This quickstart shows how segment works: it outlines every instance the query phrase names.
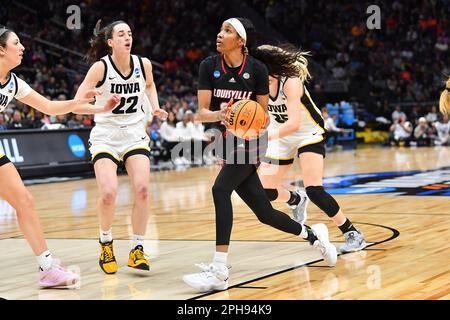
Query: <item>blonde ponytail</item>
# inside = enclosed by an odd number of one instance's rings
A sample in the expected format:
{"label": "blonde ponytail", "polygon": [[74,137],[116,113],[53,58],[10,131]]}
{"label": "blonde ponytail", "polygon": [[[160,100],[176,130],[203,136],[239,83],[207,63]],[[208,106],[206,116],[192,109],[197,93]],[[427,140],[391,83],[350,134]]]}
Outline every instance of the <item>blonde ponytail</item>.
{"label": "blonde ponytail", "polygon": [[302,82],[307,82],[310,78],[311,80],[311,76],[308,69],[308,61],[306,57],[310,55],[310,52],[307,52],[299,51],[297,55],[297,60],[294,64],[296,67],[298,71],[299,77]]}
{"label": "blonde ponytail", "polygon": [[446,83],[446,87],[442,92],[440,96],[440,101],[439,106],[440,104],[440,109],[441,113],[445,114],[450,115],[450,77],[449,77]]}

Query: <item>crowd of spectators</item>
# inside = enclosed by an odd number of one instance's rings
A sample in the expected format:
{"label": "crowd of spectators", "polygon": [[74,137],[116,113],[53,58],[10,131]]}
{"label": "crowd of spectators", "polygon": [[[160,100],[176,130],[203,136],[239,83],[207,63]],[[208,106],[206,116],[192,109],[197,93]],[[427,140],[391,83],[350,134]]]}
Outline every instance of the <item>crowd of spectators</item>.
{"label": "crowd of spectators", "polygon": [[[181,121],[188,110],[195,112],[197,108],[197,99],[196,94],[198,67],[200,60],[214,51],[216,35],[221,22],[226,18],[225,7],[217,2],[202,0],[165,1],[145,0],[137,2],[112,0],[107,2],[97,0],[75,1],[5,1],[0,14],[0,20],[10,28],[17,31],[26,49],[22,65],[14,71],[35,89],[50,99],[61,99],[73,97],[88,67],[83,60],[83,56],[87,51],[94,27],[98,19],[102,19],[104,25],[115,20],[122,19],[130,25],[134,37],[133,52],[150,58],[154,63],[154,72],[161,106],[167,110],[175,113],[177,121]],[[94,117],[69,115],[64,117],[46,117],[17,101],[7,108],[3,118],[5,124],[0,124],[0,129],[51,128],[92,126]],[[82,28],[78,30],[68,30],[65,24],[69,15],[66,11],[67,7],[74,4],[80,7]],[[42,41],[47,41],[71,51],[59,50],[53,46],[48,46]],[[41,19],[41,17],[53,17],[50,19]],[[13,119],[16,110],[19,114]]]}
{"label": "crowd of spectators", "polygon": [[[364,108],[357,116],[365,122],[377,122],[387,131],[392,131],[391,141],[395,142],[402,123],[411,122],[412,130],[405,130],[414,136],[414,128],[423,128],[423,116],[427,122],[426,135],[431,137],[430,144],[435,143],[439,133],[438,124],[445,119],[431,118],[434,113],[426,102],[436,100],[442,87],[445,74],[450,74],[449,53],[450,7],[447,0],[418,0],[411,4],[397,0],[348,2],[343,0],[333,1],[246,0],[250,5],[264,17],[267,23],[285,36],[290,42],[311,52],[313,59],[328,71],[330,80],[344,81],[349,90],[347,98]],[[143,0],[138,2],[114,0],[106,2],[96,0],[74,1],[70,0],[37,2],[4,0],[0,16],[2,22],[18,32],[26,48],[23,64],[14,71],[30,83],[39,92],[51,99],[64,99],[73,97],[88,67],[82,58],[88,47],[93,28],[99,18],[105,23],[119,19],[126,21],[131,27],[134,39],[133,52],[150,58],[155,63],[154,71],[161,105],[173,114],[175,127],[197,109],[196,93],[198,66],[201,59],[215,51],[215,37],[221,22],[232,12],[229,3],[204,0],[173,0],[169,1]],[[9,129],[43,128],[47,129],[92,127],[93,116],[72,115],[49,117],[15,101],[0,118],[0,130]],[[81,8],[81,29],[68,30],[66,26],[67,7],[74,4]],[[376,4],[381,8],[381,29],[369,30],[366,25],[368,6]],[[149,124],[149,130],[159,142],[166,141],[160,128],[169,126],[154,118]],[[407,120],[392,119],[393,104],[415,106],[405,108]],[[317,82],[311,93],[323,91],[325,84]]]}
{"label": "crowd of spectators", "polygon": [[397,106],[395,110],[391,115],[392,123],[390,127],[390,136],[389,143],[390,145],[421,146],[431,146],[435,145],[442,146],[450,146],[450,125],[448,115],[441,115],[438,111],[436,106],[433,106],[430,111],[425,115],[421,116],[416,107],[409,114],[409,116],[403,112],[400,106]]}
{"label": "crowd of spectators", "polygon": [[[436,101],[450,72],[450,4],[448,0],[427,0],[405,1],[396,0],[350,1],[341,0],[331,1],[247,0],[248,4],[258,10],[265,18],[267,23],[287,37],[289,41],[311,52],[313,59],[329,71],[329,77],[346,83],[349,90],[348,98],[363,103],[365,109],[377,116],[382,110],[385,99],[389,103],[414,103],[421,104],[427,101]],[[366,23],[373,11],[366,13],[368,6],[377,5],[380,9],[380,29],[369,30]]]}

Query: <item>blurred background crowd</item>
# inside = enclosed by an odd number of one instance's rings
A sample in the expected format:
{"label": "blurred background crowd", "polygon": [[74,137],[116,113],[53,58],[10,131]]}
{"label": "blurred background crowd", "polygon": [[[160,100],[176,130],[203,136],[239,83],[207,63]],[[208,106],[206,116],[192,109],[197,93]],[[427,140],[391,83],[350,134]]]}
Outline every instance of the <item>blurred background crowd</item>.
{"label": "blurred background crowd", "polygon": [[[450,75],[450,0],[382,1],[321,1],[257,0],[235,1],[180,0],[102,1],[43,1],[1,0],[0,22],[17,31],[26,49],[23,64],[14,71],[39,92],[51,99],[72,99],[89,66],[82,59],[89,46],[89,40],[98,18],[102,18],[103,24],[120,19],[126,21],[133,31],[133,52],[152,59],[161,106],[171,113],[166,122],[148,117],[148,128],[154,147],[169,151],[174,142],[189,140],[203,144],[209,140],[201,124],[194,123],[192,114],[198,109],[196,95],[198,67],[201,60],[215,51],[215,39],[222,21],[232,15],[250,17],[262,34],[261,41],[276,43],[289,42],[311,53],[310,63],[313,80],[306,85],[322,110],[330,133],[328,140],[329,147],[338,141],[338,137],[349,131],[378,130],[386,133],[382,142],[387,145],[449,145],[449,120],[437,111],[439,93],[443,89],[446,76]],[[15,101],[0,116],[0,130],[79,128],[90,128],[93,124],[93,116],[75,115],[50,117]],[[69,30],[66,25],[67,6],[77,4],[81,10],[81,29]],[[369,5],[378,5],[381,10],[381,29],[367,29],[366,22],[369,15],[365,11]],[[191,158],[183,161],[187,164],[197,160]]]}

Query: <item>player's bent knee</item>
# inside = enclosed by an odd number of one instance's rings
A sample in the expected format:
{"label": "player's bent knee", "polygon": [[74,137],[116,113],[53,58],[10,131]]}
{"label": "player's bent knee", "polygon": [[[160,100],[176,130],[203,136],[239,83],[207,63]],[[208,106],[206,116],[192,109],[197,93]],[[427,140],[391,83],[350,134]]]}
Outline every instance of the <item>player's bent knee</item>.
{"label": "player's bent knee", "polygon": [[147,185],[146,184],[142,184],[137,186],[135,192],[136,196],[138,196],[140,198],[147,198],[148,196],[149,189]]}
{"label": "player's bent knee", "polygon": [[20,195],[18,203],[18,208],[15,209],[18,209],[20,211],[24,209],[31,210],[29,209],[34,209],[35,205],[35,200],[33,196],[29,191],[25,189],[25,191]]}
{"label": "player's bent knee", "polygon": [[265,192],[269,200],[272,201],[276,200],[278,197],[278,190],[276,189],[264,189]]}
{"label": "player's bent knee", "polygon": [[257,215],[258,220],[262,223],[268,225],[272,226],[272,221],[268,215]]}
{"label": "player's bent knee", "polygon": [[219,196],[219,197],[224,195],[231,194],[232,192],[232,190],[228,190],[230,189],[221,184],[217,184],[217,183],[213,185],[212,190],[213,196],[215,197]]}
{"label": "player's bent knee", "polygon": [[335,216],[339,212],[340,208],[338,204],[334,198],[328,193],[324,190],[323,186],[310,186],[306,188],[306,192],[309,199],[315,204],[331,218]]}
{"label": "player's bent knee", "polygon": [[103,205],[112,205],[115,203],[116,195],[116,190],[115,190],[111,188],[107,188],[107,189],[102,190],[101,195],[101,200]]}

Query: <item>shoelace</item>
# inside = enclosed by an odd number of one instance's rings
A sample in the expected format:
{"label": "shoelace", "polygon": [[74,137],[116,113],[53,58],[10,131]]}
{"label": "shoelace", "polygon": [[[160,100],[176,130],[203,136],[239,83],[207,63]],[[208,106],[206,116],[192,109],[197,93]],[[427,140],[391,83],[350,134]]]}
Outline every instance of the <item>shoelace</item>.
{"label": "shoelace", "polygon": [[199,267],[202,271],[203,272],[212,272],[214,267],[214,265],[210,264],[208,265],[204,263],[199,263],[201,264],[195,264],[195,266]]}
{"label": "shoelace", "polygon": [[109,262],[114,261],[114,257],[112,245],[106,245],[108,246],[103,246],[104,260],[106,263]]}
{"label": "shoelace", "polygon": [[65,276],[71,273],[70,271],[69,271],[57,264],[52,264],[51,269],[56,269],[60,271],[58,272],[47,272],[45,275],[45,279],[50,279],[54,281],[58,281]]}
{"label": "shoelace", "polygon": [[347,237],[347,241],[350,243],[354,243],[356,241],[355,236],[353,232],[352,232],[350,233],[349,233]]}
{"label": "shoelace", "polygon": [[322,241],[318,240],[315,242],[317,243],[316,247],[319,247],[319,249],[323,255],[324,254],[326,253],[326,248],[324,244],[323,245]]}
{"label": "shoelace", "polygon": [[[212,264],[199,263],[201,264],[194,264],[202,270],[201,273],[207,275],[205,274],[210,273],[216,277],[221,280],[225,280],[226,278],[224,274],[215,266],[211,263]],[[231,269],[231,266],[227,266],[228,269]]]}
{"label": "shoelace", "polygon": [[147,258],[145,257],[149,258],[149,255],[144,252],[143,251],[139,249],[135,249],[133,253],[136,259],[137,260],[141,260]]}

